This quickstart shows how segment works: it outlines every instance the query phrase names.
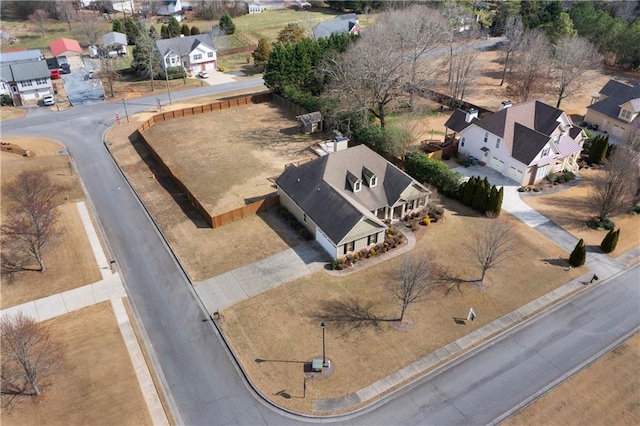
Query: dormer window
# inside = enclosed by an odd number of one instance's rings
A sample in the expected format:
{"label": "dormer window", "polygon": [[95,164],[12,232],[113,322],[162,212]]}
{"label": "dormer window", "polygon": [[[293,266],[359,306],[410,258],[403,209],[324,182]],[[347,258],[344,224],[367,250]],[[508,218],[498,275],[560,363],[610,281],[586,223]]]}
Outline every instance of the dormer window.
{"label": "dormer window", "polygon": [[542,152],[541,154],[541,158],[546,156],[549,155],[550,149],[551,148],[545,148]]}
{"label": "dormer window", "polygon": [[348,181],[353,192],[359,192],[362,188],[362,180],[352,173],[351,172],[347,172],[347,181]]}
{"label": "dormer window", "polygon": [[621,111],[620,116],[621,118],[626,120],[630,120],[632,115],[632,112],[623,108]]}
{"label": "dormer window", "polygon": [[377,184],[377,176],[370,170],[366,167],[363,167],[362,172],[362,180],[367,182],[368,187],[375,187]]}

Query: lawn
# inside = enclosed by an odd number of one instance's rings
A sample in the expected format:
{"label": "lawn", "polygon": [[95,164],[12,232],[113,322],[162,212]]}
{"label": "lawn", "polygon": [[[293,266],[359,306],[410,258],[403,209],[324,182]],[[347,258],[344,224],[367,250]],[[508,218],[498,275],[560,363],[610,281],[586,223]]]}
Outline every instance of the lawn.
{"label": "lawn", "polygon": [[[303,363],[322,355],[320,322],[327,302],[356,300],[364,304],[373,302],[375,314],[390,319],[398,314],[399,306],[385,288],[389,273],[399,267],[404,255],[349,275],[336,277],[321,271],[256,296],[223,311],[222,328],[251,380],[263,394],[289,409],[310,413],[313,400],[342,396],[360,389],[504,315],[584,273],[584,267],[568,271],[562,262],[547,263],[547,259],[566,259],[567,254],[531,228],[514,219],[518,251],[499,269],[489,271],[487,277],[488,288],[483,291],[466,284],[435,294],[429,301],[411,306],[407,312],[413,322],[412,331],[398,331],[386,322],[377,331],[369,326],[351,333],[330,322],[327,329],[327,356],[336,368],[330,380],[307,382],[307,398],[285,398],[283,394],[302,396]],[[444,223],[427,228],[412,253],[417,255],[433,256],[438,264],[460,279],[476,279],[479,272],[464,247],[470,243],[470,234],[486,220],[455,201],[445,200],[446,219]],[[479,314],[475,322],[462,326],[455,323],[452,318],[465,316],[471,306]]]}
{"label": "lawn", "polygon": [[152,425],[151,419],[128,353],[111,306],[110,302],[104,302],[43,322],[50,329],[51,335],[65,346],[65,356],[62,373],[52,377],[52,386],[41,397],[29,399],[16,404],[12,411],[2,410],[1,420],[4,425]]}
{"label": "lawn", "polygon": [[[586,222],[594,213],[586,209],[592,185],[592,180],[595,175],[604,172],[597,170],[581,169],[580,174],[584,180],[580,185],[548,195],[522,196],[523,201],[578,238],[582,238],[587,246],[599,246],[607,231],[597,231],[587,227]],[[626,215],[614,216],[612,219],[621,230],[616,250],[609,255],[613,257],[617,257],[640,245],[640,215]]]}
{"label": "lawn", "polygon": [[25,117],[28,110],[9,106],[2,106],[0,109],[0,121],[16,119]]}
{"label": "lawn", "polygon": [[[234,269],[243,265],[279,252],[300,243],[300,237],[277,216],[266,212],[214,229],[210,228],[185,198],[178,196],[179,190],[164,178],[162,173],[150,159],[144,146],[136,140],[130,141],[128,137],[143,121],[149,118],[152,114],[141,114],[131,117],[131,123],[110,127],[105,139],[111,151],[158,224],[192,280],[199,281]],[[275,144],[271,147],[267,146],[267,139],[271,133],[256,130],[252,140],[249,134],[244,147],[239,146],[234,153],[243,152],[243,157],[238,159],[241,163],[252,162],[253,166],[245,169],[235,168],[225,165],[227,171],[220,174],[247,173],[237,179],[244,181],[248,175],[264,173],[262,178],[256,177],[243,187],[238,186],[228,195],[226,189],[212,185],[208,188],[229,196],[228,207],[233,208],[244,205],[247,194],[243,195],[242,188],[254,191],[256,182],[260,182],[258,194],[263,195],[274,190],[267,178],[272,174],[264,172],[272,170],[277,174],[283,167],[282,159],[276,153],[287,148]],[[199,126],[211,125],[210,129],[199,127],[203,133],[197,136],[205,143],[216,143],[212,150],[218,150],[233,142],[201,137],[210,134],[223,135],[228,134],[216,130],[220,125],[213,113],[207,115],[207,121],[200,116]],[[225,113],[235,112],[238,117],[225,116],[235,124],[224,127],[226,132],[239,131],[247,116],[236,113],[250,111],[250,106],[221,111]],[[260,113],[261,121],[273,123],[279,114],[266,104],[261,104],[262,109],[252,111]],[[200,161],[202,180],[207,181],[206,176],[213,171],[208,162],[195,155],[194,159]],[[216,97],[211,96],[193,100],[195,104],[215,101]],[[235,161],[233,157],[226,157],[232,152],[220,152],[218,160]],[[265,145],[260,149],[254,146],[250,150],[251,141],[257,142]],[[192,104],[175,104],[173,108],[182,108]],[[235,142],[239,145],[244,139],[238,137]],[[173,120],[175,129],[181,120]],[[285,123],[291,123],[290,118],[283,118]],[[284,138],[276,134],[278,141]],[[265,136],[260,143],[260,135]],[[190,143],[196,143],[195,137]]]}
{"label": "lawn", "polygon": [[[84,195],[76,174],[71,174],[69,157],[55,154],[64,147],[52,141],[35,138],[5,137],[2,142],[11,142],[33,153],[33,157],[25,157],[15,154],[4,152],[0,153],[1,174],[2,182],[10,181],[22,170],[41,170],[47,173],[53,182],[63,185],[67,188],[63,196],[67,198],[59,208],[61,215],[58,223],[65,229],[58,241],[52,241],[45,253],[45,262],[48,270],[44,273],[29,271],[16,273],[13,283],[6,279],[2,279],[0,307],[5,308],[88,284],[100,280],[101,276],[78,212],[76,202],[84,200]],[[7,204],[3,202],[3,213]]]}
{"label": "lawn", "polygon": [[504,426],[554,424],[570,426],[578,426],[594,424],[611,425],[637,425],[640,417],[640,348],[640,335],[637,334],[586,368],[570,378],[504,422]]}

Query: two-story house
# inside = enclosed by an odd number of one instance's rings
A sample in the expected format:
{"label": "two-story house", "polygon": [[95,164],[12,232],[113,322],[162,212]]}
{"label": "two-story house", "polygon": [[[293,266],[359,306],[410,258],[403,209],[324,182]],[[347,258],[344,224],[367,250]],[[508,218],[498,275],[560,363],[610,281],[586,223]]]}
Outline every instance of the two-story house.
{"label": "two-story house", "polygon": [[46,94],[51,94],[51,83],[50,72],[46,62],[40,50],[27,50],[0,54],[0,94],[7,94],[12,97],[14,105],[20,106],[31,101],[36,101]]}
{"label": "two-story house", "polygon": [[616,137],[623,137],[625,133],[632,123],[640,121],[640,84],[632,86],[613,80],[609,80],[606,84],[594,98],[594,102],[587,108],[587,112],[584,120],[588,123],[598,126],[598,130],[607,132]]}
{"label": "two-story house", "polygon": [[575,126],[569,116],[561,110],[553,107],[541,101],[536,100],[514,105],[508,101],[503,102],[500,110],[480,120],[476,109],[472,109],[467,112],[457,109],[445,124],[446,128],[459,134],[458,153],[475,158],[520,184],[527,185],[538,183],[551,173],[566,171],[576,172],[579,168],[577,164],[586,135],[582,129]]}
{"label": "two-story house", "polygon": [[276,181],[280,203],[296,217],[312,234],[316,240],[333,259],[349,253],[363,249],[384,241],[387,224],[422,208],[427,204],[430,194],[429,190],[404,172],[364,145],[360,145],[351,148],[338,150],[301,165],[288,167]]}
{"label": "two-story house", "polygon": [[156,14],[160,16],[173,17],[179,22],[184,18],[184,12],[181,0],[163,0],[159,2],[158,7]]}
{"label": "two-story house", "polygon": [[168,39],[157,40],[156,45],[161,57],[161,65],[163,69],[174,67],[183,67],[190,74],[194,72],[216,70],[217,68],[217,57],[216,50],[208,34],[200,34],[202,35],[184,36]]}

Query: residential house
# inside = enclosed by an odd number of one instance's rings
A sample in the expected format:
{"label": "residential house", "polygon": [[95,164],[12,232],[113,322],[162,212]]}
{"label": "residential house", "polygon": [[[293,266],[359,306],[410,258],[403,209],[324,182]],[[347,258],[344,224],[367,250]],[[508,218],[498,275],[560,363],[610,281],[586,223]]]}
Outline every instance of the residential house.
{"label": "residential house", "polygon": [[346,33],[358,35],[360,33],[359,20],[355,13],[351,13],[349,14],[341,15],[332,20],[319,23],[313,29],[314,39],[318,40],[318,39],[331,36],[334,33]]}
{"label": "residential house", "polygon": [[179,23],[184,17],[184,12],[181,0],[164,0],[159,2],[158,7],[156,14],[159,16],[174,17]]}
{"label": "residential house", "polygon": [[508,101],[503,102],[500,110],[482,119],[477,118],[478,111],[474,109],[465,112],[457,108],[445,124],[446,128],[459,134],[458,153],[475,158],[521,185],[528,185],[537,183],[553,172],[570,171],[575,172],[579,169],[577,164],[586,135],[581,128],[575,127],[569,116],[561,110],[553,107],[541,101],[535,100],[516,105]]}
{"label": "residential house", "polygon": [[42,60],[44,56],[40,50],[28,50],[24,50],[7,52],[7,51],[0,53],[0,63],[5,65],[11,63],[29,62]]}
{"label": "residential house", "polygon": [[124,56],[128,55],[127,47],[128,43],[126,34],[121,33],[113,31],[108,33],[103,36],[103,47],[107,53],[110,57],[120,56]]}
{"label": "residential house", "polygon": [[429,199],[430,191],[398,168],[364,145],[336,151],[298,166],[289,166],[276,181],[280,202],[287,209],[315,236],[316,241],[334,258],[383,242],[388,224],[424,207]]}
{"label": "residential house", "polygon": [[584,119],[587,123],[598,126],[598,130],[607,132],[616,137],[623,137],[626,131],[633,123],[640,122],[640,83],[632,86],[613,80],[609,80],[594,99],[593,103],[587,107],[587,112]]}
{"label": "residential house", "polygon": [[51,94],[51,84],[50,73],[46,61],[39,60],[37,61],[10,63],[0,65],[0,77],[2,94],[10,94],[14,100],[14,105],[19,106],[30,101],[36,101],[41,97],[47,94]]}
{"label": "residential house", "polygon": [[77,41],[72,39],[60,38],[50,43],[50,49],[54,57],[67,56],[65,57],[76,56],[82,56],[82,49]]}
{"label": "residential house", "polygon": [[208,34],[200,34],[202,35],[184,36],[168,39],[156,40],[156,46],[161,55],[163,68],[183,66],[188,73],[217,69],[217,59],[216,50]]}
{"label": "residential house", "polygon": [[248,9],[248,13],[251,14],[255,14],[263,12],[267,8],[261,4],[259,0],[255,0],[253,1],[247,2]]}

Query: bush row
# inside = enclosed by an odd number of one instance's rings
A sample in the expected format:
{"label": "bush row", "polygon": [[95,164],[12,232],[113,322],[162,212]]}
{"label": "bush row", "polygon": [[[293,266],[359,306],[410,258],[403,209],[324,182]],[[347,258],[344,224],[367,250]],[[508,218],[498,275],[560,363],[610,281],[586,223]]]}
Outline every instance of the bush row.
{"label": "bush row", "polygon": [[291,227],[296,230],[296,231],[305,241],[309,241],[313,239],[313,236],[309,230],[302,224],[298,221],[294,215],[285,208],[281,207],[279,211],[280,215],[289,225]]}
{"label": "bush row", "polygon": [[358,251],[350,253],[333,261],[331,265],[333,270],[341,270],[352,266],[361,260],[377,256],[395,248],[404,240],[404,235],[398,231],[396,227],[389,227],[386,232],[384,241],[368,248],[364,248]]}

